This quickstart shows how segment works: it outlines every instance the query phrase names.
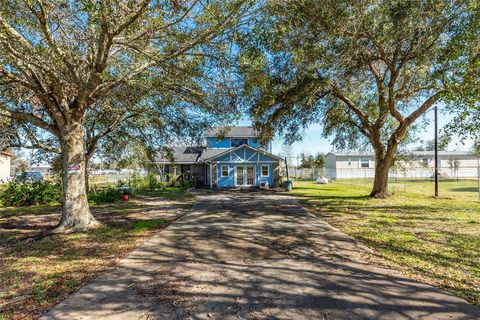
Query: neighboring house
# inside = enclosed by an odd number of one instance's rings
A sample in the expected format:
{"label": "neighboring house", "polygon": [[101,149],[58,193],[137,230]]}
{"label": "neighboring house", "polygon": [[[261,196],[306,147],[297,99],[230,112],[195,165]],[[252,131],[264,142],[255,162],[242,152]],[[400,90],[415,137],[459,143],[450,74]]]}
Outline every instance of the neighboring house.
{"label": "neighboring house", "polygon": [[271,146],[265,149],[259,147],[258,136],[251,127],[238,126],[229,128],[217,128],[206,133],[206,147],[175,147],[167,149],[160,153],[155,163],[160,164],[164,174],[185,175],[197,181],[197,185],[204,185],[213,188],[228,188],[262,186],[266,184],[270,187],[275,187],[279,185],[279,170],[281,158],[271,153]]}
{"label": "neighboring house", "polygon": [[[334,179],[372,177],[375,166],[375,161],[373,153],[367,152],[329,152],[325,158],[325,167],[327,176]],[[440,174],[445,176],[468,177],[476,177],[477,173],[476,169],[479,165],[479,160],[471,152],[455,151],[439,151],[439,168],[441,168]],[[397,167],[400,167],[404,174],[409,177],[421,177],[419,176],[429,177],[434,167],[434,151],[412,151],[407,154],[408,161],[401,160],[397,161]]]}
{"label": "neighboring house", "polygon": [[10,175],[11,159],[12,154],[6,152],[0,151],[0,183],[6,182],[10,179]]}

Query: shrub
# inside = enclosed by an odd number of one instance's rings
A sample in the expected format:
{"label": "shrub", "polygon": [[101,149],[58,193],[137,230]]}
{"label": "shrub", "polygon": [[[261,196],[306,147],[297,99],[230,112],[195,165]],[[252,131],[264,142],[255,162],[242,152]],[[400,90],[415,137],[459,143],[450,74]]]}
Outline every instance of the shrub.
{"label": "shrub", "polygon": [[40,181],[32,183],[12,181],[2,186],[0,192],[0,203],[5,206],[25,206],[47,204],[56,204],[61,202],[62,198],[62,189],[59,183],[47,181]]}
{"label": "shrub", "polygon": [[194,182],[191,180],[181,180],[180,182],[180,186],[178,186],[182,189],[186,189],[185,190],[190,188],[194,186]]}
{"label": "shrub", "polygon": [[121,199],[121,195],[116,189],[112,188],[109,188],[102,191],[93,191],[89,192],[87,196],[90,203],[98,204],[107,203],[112,203],[120,200]]}
{"label": "shrub", "polygon": [[136,190],[148,190],[163,189],[169,186],[172,183],[160,181],[160,179],[159,175],[155,174],[150,174],[145,177],[139,177],[138,175],[134,175],[128,182],[127,185],[128,185]]}

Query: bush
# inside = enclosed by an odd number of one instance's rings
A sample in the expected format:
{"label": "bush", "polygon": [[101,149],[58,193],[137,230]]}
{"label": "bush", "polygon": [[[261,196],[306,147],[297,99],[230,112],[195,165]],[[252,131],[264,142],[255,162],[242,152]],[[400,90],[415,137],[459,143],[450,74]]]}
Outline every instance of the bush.
{"label": "bush", "polygon": [[172,183],[160,181],[160,179],[159,175],[155,174],[150,174],[145,177],[139,177],[138,175],[134,175],[128,182],[127,185],[128,185],[136,190],[148,190],[163,189],[169,186]]}
{"label": "bush", "polygon": [[181,180],[180,184],[180,188],[185,190],[190,188],[194,187],[194,182],[191,180]]}
{"label": "bush", "polygon": [[59,183],[47,181],[40,181],[32,183],[20,182],[12,181],[2,186],[0,190],[0,203],[5,206],[25,206],[47,204],[56,204],[61,202],[63,194],[61,186]]}
{"label": "bush", "polygon": [[121,199],[121,195],[116,189],[112,188],[109,188],[102,191],[93,191],[89,192],[87,196],[90,203],[98,204],[107,203],[113,203],[120,200]]}

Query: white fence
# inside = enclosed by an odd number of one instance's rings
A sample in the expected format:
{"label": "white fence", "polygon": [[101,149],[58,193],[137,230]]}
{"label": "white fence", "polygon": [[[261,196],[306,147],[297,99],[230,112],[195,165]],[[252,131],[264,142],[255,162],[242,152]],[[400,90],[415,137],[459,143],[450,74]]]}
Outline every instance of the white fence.
{"label": "white fence", "polygon": [[[348,168],[342,169],[310,168],[303,168],[289,167],[289,177],[296,179],[314,180],[320,176],[324,176],[330,179],[373,179],[375,175],[375,168],[358,168],[352,169]],[[447,167],[441,167],[439,170],[439,179],[478,179],[480,167],[462,167],[455,169]],[[420,167],[418,168],[410,168],[401,170],[391,169],[389,173],[389,178],[429,179],[434,179],[434,168],[426,168]],[[287,174],[284,171],[284,176]]]}

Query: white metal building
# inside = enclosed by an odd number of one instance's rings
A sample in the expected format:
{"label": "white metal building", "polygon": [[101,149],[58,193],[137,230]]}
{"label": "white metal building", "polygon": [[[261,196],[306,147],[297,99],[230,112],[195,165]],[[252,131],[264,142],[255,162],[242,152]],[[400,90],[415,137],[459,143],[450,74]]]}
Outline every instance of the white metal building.
{"label": "white metal building", "polygon": [[[326,155],[325,161],[326,175],[333,179],[370,178],[374,177],[375,160],[372,152],[331,152]],[[480,159],[474,156],[471,152],[457,151],[439,151],[439,161],[440,175],[444,177],[469,178],[477,177],[477,169],[480,164]],[[434,163],[434,151],[411,151],[406,156],[407,160],[398,160],[395,167],[391,169],[391,174],[414,178],[424,178],[431,177],[433,173]]]}
{"label": "white metal building", "polygon": [[10,178],[11,155],[11,154],[6,152],[0,151],[0,183],[8,181]]}

